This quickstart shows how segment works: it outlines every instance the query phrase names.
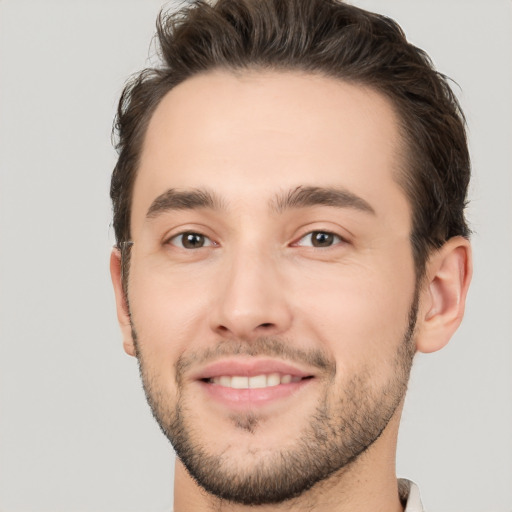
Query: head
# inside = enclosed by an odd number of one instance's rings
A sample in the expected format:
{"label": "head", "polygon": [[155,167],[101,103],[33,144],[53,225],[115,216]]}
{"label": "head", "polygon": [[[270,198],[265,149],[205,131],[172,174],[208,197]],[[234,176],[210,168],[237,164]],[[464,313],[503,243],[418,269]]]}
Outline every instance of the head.
{"label": "head", "polygon": [[248,504],[276,503],[299,496],[328,478],[365,465],[363,454],[386,457],[392,448],[414,352],[435,350],[445,344],[460,321],[470,274],[468,230],[464,217],[469,164],[463,117],[452,91],[424,53],[407,42],[400,28],[387,18],[335,1],[221,0],[213,4],[196,2],[177,15],[161,15],[157,26],[163,66],[140,73],[124,88],[117,119],[119,159],[112,178],[114,226],[119,249],[112,256],[113,276],[126,351],[138,357],[145,390],[154,414],[191,476],[206,490],[221,498]]}

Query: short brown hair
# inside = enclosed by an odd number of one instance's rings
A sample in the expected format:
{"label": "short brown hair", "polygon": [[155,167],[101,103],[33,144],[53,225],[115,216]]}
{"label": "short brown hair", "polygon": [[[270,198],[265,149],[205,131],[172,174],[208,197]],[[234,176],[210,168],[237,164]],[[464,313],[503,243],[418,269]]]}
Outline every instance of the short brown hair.
{"label": "short brown hair", "polygon": [[152,113],[167,92],[191,76],[216,69],[237,70],[252,69],[305,71],[371,87],[389,99],[397,112],[406,149],[406,158],[398,179],[412,206],[412,225],[411,240],[417,276],[421,276],[430,251],[441,246],[447,239],[459,235],[467,238],[470,233],[464,215],[470,171],[464,116],[445,76],[436,71],[426,53],[408,42],[398,24],[389,18],[334,0],[219,0],[215,2],[193,1],[185,9],[173,14],[161,13],[157,22],[157,33],[162,63],[160,67],[144,70],[133,78],[124,89],[119,103],[115,126],[119,156],[111,181],[115,235],[118,244],[130,240],[130,218],[132,193],[144,137]]}

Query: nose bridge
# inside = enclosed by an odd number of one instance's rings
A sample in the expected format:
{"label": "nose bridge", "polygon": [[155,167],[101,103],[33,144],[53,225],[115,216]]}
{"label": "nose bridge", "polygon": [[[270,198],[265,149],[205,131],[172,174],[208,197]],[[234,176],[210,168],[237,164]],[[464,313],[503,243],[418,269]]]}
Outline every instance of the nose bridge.
{"label": "nose bridge", "polygon": [[213,328],[224,333],[228,332],[237,337],[248,338],[259,335],[282,332],[288,328],[291,317],[282,278],[279,271],[278,259],[269,248],[254,241],[241,243],[231,251],[226,259],[218,290],[217,305],[213,321]]}

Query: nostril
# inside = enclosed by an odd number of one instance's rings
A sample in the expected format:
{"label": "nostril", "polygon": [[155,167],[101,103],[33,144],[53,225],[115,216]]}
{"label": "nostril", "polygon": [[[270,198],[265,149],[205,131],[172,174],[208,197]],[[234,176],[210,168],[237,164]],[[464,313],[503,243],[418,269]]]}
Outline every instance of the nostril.
{"label": "nostril", "polygon": [[273,324],[271,323],[264,323],[259,325],[261,326],[259,327],[268,328],[269,328],[273,326]]}

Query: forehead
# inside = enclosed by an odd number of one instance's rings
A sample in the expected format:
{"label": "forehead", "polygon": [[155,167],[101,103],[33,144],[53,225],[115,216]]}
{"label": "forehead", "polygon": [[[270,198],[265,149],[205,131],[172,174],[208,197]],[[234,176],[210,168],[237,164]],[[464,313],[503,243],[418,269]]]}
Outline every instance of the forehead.
{"label": "forehead", "polygon": [[145,136],[138,174],[134,187],[133,212],[146,212],[154,198],[169,189],[208,188],[219,192],[221,196],[235,200],[246,194],[263,196],[300,186],[341,186],[375,204],[376,210],[387,205],[378,204],[383,197],[391,204],[397,201],[407,206],[402,192],[394,179],[401,161],[397,118],[388,100],[370,88],[323,76],[293,72],[266,72],[250,71],[237,74],[225,71],[214,71],[190,78],[173,89],[164,97],[152,116]]}

